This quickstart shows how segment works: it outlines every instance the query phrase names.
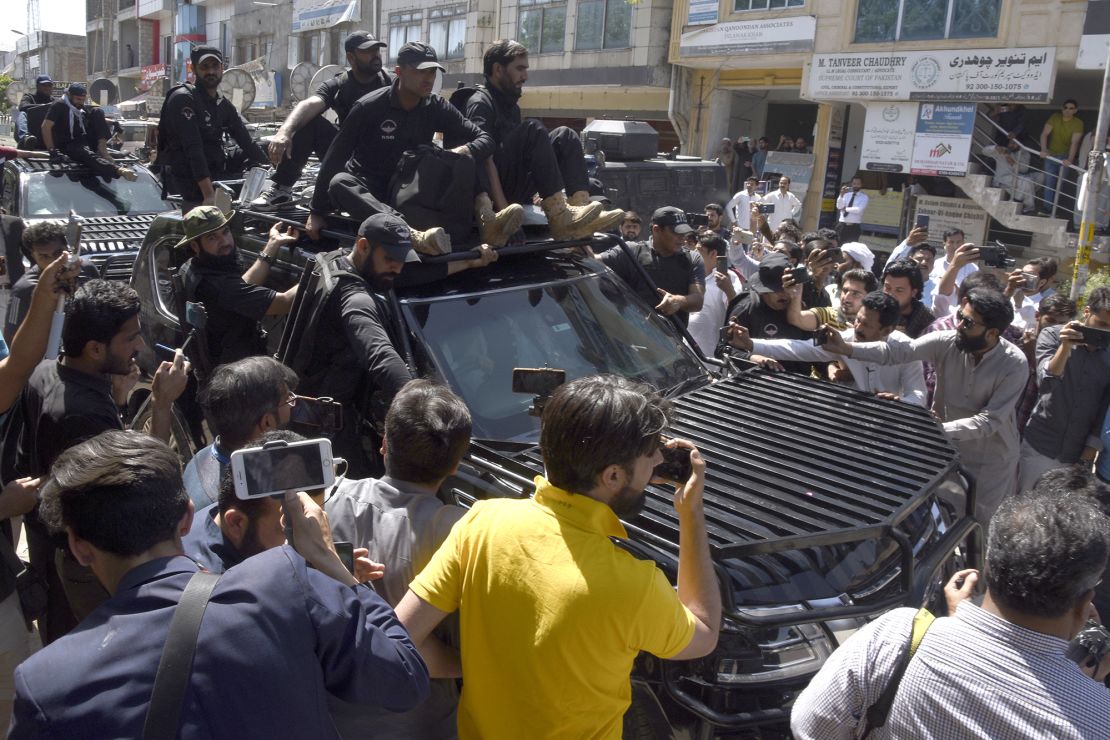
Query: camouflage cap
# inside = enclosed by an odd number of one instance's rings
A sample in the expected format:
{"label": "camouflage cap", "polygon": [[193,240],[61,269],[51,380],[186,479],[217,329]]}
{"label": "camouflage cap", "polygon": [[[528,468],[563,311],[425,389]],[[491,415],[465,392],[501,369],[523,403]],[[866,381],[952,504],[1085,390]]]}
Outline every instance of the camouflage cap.
{"label": "camouflage cap", "polygon": [[184,217],[183,221],[185,236],[175,245],[176,249],[185,247],[193,240],[222,228],[230,222],[231,218],[235,215],[235,210],[225,215],[217,206],[199,206],[189,211]]}

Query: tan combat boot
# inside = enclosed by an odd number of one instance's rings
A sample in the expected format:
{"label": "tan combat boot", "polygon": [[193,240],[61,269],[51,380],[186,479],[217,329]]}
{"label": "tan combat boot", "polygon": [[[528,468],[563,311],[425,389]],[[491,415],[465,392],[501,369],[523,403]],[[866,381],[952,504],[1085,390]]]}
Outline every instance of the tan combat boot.
{"label": "tan combat boot", "polygon": [[541,205],[548,221],[552,236],[557,240],[562,240],[582,238],[574,234],[586,227],[592,226],[592,222],[599,216],[602,208],[600,203],[592,202],[584,206],[576,206],[568,205],[565,193],[558,192],[543,199]]}
{"label": "tan combat boot", "polygon": [[575,206],[587,206],[592,202],[588,191],[583,190],[579,190],[570,195],[567,200],[568,205]]}
{"label": "tan combat boot", "polygon": [[592,222],[575,231],[572,238],[583,238],[591,235],[596,232],[608,232],[617,226],[622,220],[624,216],[624,211],[617,209],[607,211],[602,211],[596,219]]}
{"label": "tan combat boot", "polygon": [[422,231],[409,228],[413,249],[421,254],[434,256],[450,253],[452,249],[449,235],[440,227],[435,227]]}
{"label": "tan combat boot", "polygon": [[504,209],[500,211],[494,211],[493,205],[489,196],[484,193],[477,196],[475,200],[475,215],[479,225],[479,230],[482,241],[494,247],[504,246],[512,236],[520,227],[523,220],[524,213],[522,205],[516,204],[510,204]]}

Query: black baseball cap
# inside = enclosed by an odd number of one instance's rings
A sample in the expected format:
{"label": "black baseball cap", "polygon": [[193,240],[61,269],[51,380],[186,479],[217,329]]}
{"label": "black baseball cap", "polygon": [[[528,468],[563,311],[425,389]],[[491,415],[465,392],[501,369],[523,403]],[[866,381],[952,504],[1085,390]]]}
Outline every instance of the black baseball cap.
{"label": "black baseball cap", "polygon": [[402,46],[397,55],[397,64],[401,66],[411,66],[420,70],[432,68],[437,68],[445,72],[445,68],[439,63],[435,50],[429,45],[419,42],[409,42]]}
{"label": "black baseball cap", "polygon": [[52,78],[48,75],[41,75],[36,78],[36,86],[40,85],[49,84],[53,84]]}
{"label": "black baseball cap", "polygon": [[692,233],[694,229],[688,225],[684,211],[676,207],[669,206],[665,206],[654,211],[651,221],[652,225],[665,226],[673,226],[675,233],[680,234]]}
{"label": "black baseball cap", "polygon": [[377,40],[368,32],[363,30],[356,30],[347,36],[344,42],[344,48],[345,52],[354,52],[358,50],[363,50],[387,46],[386,42]]}
{"label": "black baseball cap", "polygon": [[202,45],[194,48],[191,52],[190,57],[194,70],[207,59],[211,57],[215,58],[222,63],[224,62],[224,54],[216,47],[208,45]]}
{"label": "black baseball cap", "polygon": [[88,95],[87,87],[83,84],[74,82],[70,84],[67,89],[67,94],[71,96],[76,95]]}
{"label": "black baseball cap", "polygon": [[408,263],[421,261],[418,255],[412,248],[411,231],[407,224],[399,218],[387,213],[377,213],[364,220],[360,226],[358,233],[360,237],[364,237],[373,245],[381,245],[392,259]]}
{"label": "black baseball cap", "polygon": [[764,294],[773,293],[779,293],[784,291],[782,281],[784,273],[791,267],[788,256],[775,252],[771,252],[765,255],[759,266],[758,272],[749,278],[749,285],[758,293]]}

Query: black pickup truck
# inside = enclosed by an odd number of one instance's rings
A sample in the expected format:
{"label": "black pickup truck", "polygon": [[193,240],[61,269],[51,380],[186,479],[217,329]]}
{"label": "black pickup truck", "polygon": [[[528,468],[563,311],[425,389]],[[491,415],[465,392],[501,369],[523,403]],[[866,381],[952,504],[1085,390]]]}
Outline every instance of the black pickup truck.
{"label": "black pickup truck", "polygon": [[[490,497],[530,496],[535,475],[543,471],[532,397],[512,392],[512,370],[523,366],[565,369],[568,379],[605,371],[649,382],[667,392],[677,408],[673,434],[692,440],[707,458],[706,519],[725,610],[719,646],[711,656],[690,662],[663,661],[642,654],[633,675],[633,703],[625,722],[625,737],[787,737],[791,702],[834,649],[866,621],[894,607],[928,605],[943,614],[942,584],[953,570],[978,563],[980,532],[971,518],[973,491],[959,469],[956,452],[926,410],[804,377],[715,362],[690,349],[676,328],[645,304],[618,277],[595,260],[539,247],[510,249],[495,265],[390,295],[401,354],[416,374],[444,382],[466,399],[474,418],[474,439],[463,468],[440,495],[463,504]],[[136,263],[134,285],[144,298],[143,324],[149,342],[179,343],[185,336],[168,248],[180,236],[179,220],[158,219]],[[631,538],[619,543],[637,557],[654,560],[673,581],[677,576],[678,528],[670,490],[652,486],[643,513],[625,522]],[[305,244],[280,255],[274,279],[278,289],[297,280],[314,257]],[[262,246],[268,223],[248,218],[238,226],[238,243],[249,258]],[[179,446],[200,445],[199,424],[181,419]],[[292,330],[281,341],[302,341]]]}
{"label": "black pickup truck", "polygon": [[134,182],[118,179],[107,182],[77,163],[52,164],[42,159],[30,160],[16,159],[5,162],[3,170],[3,195],[0,203],[8,213],[22,218],[26,227],[41,220],[65,220],[71,209],[84,218],[81,241],[82,255],[89,258],[105,278],[127,281],[139,247],[157,214],[172,210],[173,205],[161,198],[161,186],[151,172],[132,159],[120,158],[119,162],[133,168],[139,178]]}

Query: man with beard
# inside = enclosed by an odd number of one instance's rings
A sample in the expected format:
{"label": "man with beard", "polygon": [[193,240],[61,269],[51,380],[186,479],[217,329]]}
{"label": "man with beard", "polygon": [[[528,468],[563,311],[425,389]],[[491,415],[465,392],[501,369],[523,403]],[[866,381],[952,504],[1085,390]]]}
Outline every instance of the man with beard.
{"label": "man with beard", "polygon": [[494,208],[502,212],[532,203],[533,194],[539,193],[553,238],[572,239],[610,230],[619,224],[624,213],[620,209],[602,212],[602,204],[590,201],[586,166],[580,137],[568,127],[559,127],[549,131],[536,119],[523,120],[519,104],[528,75],[528,49],[518,42],[502,39],[494,43],[483,55],[484,86],[479,86],[465,102],[465,117],[493,139],[496,147],[492,156],[478,166],[480,220],[485,223]]}
{"label": "man with beard", "polygon": [[297,292],[296,283],[282,294],[265,286],[272,265],[281,247],[294,244],[300,235],[294,228],[275,223],[270,229],[268,241],[255,261],[245,272],[241,272],[238,250],[230,231],[229,222],[233,212],[227,217],[216,206],[200,206],[187,213],[184,219],[185,237],[175,246],[192,251],[192,255],[180,269],[187,300],[203,303],[208,314],[206,330],[210,356],[213,364],[222,364],[266,352],[265,335],[259,323],[265,315],[288,315]]}
{"label": "man with beard", "polygon": [[[843,359],[808,340],[752,339],[743,327],[734,323],[729,326],[729,342],[734,347],[777,360],[791,360],[807,362],[826,362],[840,360],[847,373],[838,378],[836,382],[846,382],[861,391],[889,400],[898,400],[920,406],[926,406],[926,391],[921,362],[915,361],[889,367],[851,358]],[[854,315],[852,328],[839,329],[829,326],[817,331],[837,332],[846,341],[908,343],[910,338],[897,330],[898,310],[897,302],[891,297],[875,290],[863,297]]]}
{"label": "man with beard", "polygon": [[[382,69],[381,51],[387,44],[376,39],[366,31],[359,30],[349,34],[343,43],[349,70],[322,83],[313,95],[299,102],[270,141],[268,152],[275,171],[271,178],[271,187],[250,203],[253,209],[269,210],[291,205],[293,201],[291,187],[301,175],[310,154],[315,153],[318,159],[323,160],[332,141],[353,105],[365,95],[392,83],[392,77]],[[337,118],[337,124],[322,116],[326,110],[333,110]]]}
{"label": "man with beard", "polygon": [[[67,306],[62,335],[64,358],[44,361],[37,366],[14,409],[4,439],[2,479],[45,476],[61,452],[103,431],[123,428],[120,411],[140,374],[134,358],[145,347],[139,325],[140,302],[137,292],[122,283],[97,279],[79,288]],[[107,592],[72,558],[64,544],[53,541],[35,513],[26,517],[28,546],[32,568],[47,580],[46,616],[38,621],[44,644],[65,634],[107,597]],[[169,439],[173,403],[186,387],[188,365],[179,349],[173,363],[162,362],[152,382],[152,412],[151,435],[163,440]],[[56,567],[55,550],[63,550]]]}
{"label": "man with beard", "polygon": [[882,290],[896,299],[900,308],[899,329],[912,338],[918,338],[936,318],[921,300],[924,289],[924,284],[918,264],[911,259],[899,259],[887,263],[882,274]]}
{"label": "man with beard", "polygon": [[936,369],[937,381],[931,409],[957,449],[962,463],[974,480],[976,488],[975,517],[985,529],[1002,498],[1014,491],[1019,457],[1019,441],[1015,414],[1028,377],[1027,361],[1020,348],[1000,337],[1013,319],[1013,306],[1000,292],[988,289],[971,290],[959,309],[957,329],[930,333],[908,343],[847,343],[836,333],[829,333],[826,348],[829,352],[884,365],[899,364],[919,360],[931,362]]}
{"label": "man with beard", "polygon": [[[167,184],[184,199],[182,210],[186,212],[196,205],[213,205],[215,201],[214,179],[239,179],[249,163],[264,166],[270,163],[266,155],[251,138],[242,118],[231,101],[217,93],[223,75],[224,57],[220,50],[211,46],[199,46],[192,50],[191,59],[197,85],[183,84],[173,89],[163,104],[159,126],[159,163],[169,166]],[[235,141],[238,147],[227,151],[224,146],[225,132]]]}
{"label": "man with beard", "polygon": [[[310,238],[318,240],[328,212],[342,209],[358,221],[379,213],[401,218],[390,202],[391,180],[405,152],[432,145],[435,133],[442,133],[445,142],[453,142],[448,151],[479,164],[493,152],[493,142],[489,135],[463,117],[457,109],[441,97],[432,94],[438,71],[445,71],[432,47],[419,42],[408,42],[398,52],[393,84],[366,95],[351,108],[320,166],[305,226]],[[411,229],[410,239],[415,250],[426,255],[451,252],[451,238],[444,228],[436,226],[425,230]]]}
{"label": "man with beard", "polygon": [[19,104],[17,112],[13,120],[15,131],[14,135],[18,146],[23,149],[37,149],[40,143],[37,138],[28,132],[28,109],[38,105],[44,105],[53,103],[53,82],[49,75],[41,75],[36,78],[36,88],[34,92],[29,91],[24,94]]}
{"label": "man with beard", "polygon": [[[545,406],[539,435],[546,476],[537,476],[535,497],[479,501],[456,525],[397,606],[397,614],[435,676],[464,676],[465,685],[458,711],[460,738],[617,737],[630,700],[630,671],[641,650],[665,659],[688,660],[706,655],[716,647],[721,617],[720,590],[709,553],[702,499],[706,463],[690,442],[662,438],[670,420],[668,403],[651,388],[617,376],[591,376],[560,386]],[[689,455],[692,471],[687,481],[672,481],[680,536],[677,592],[654,562],[637,559],[612,541],[628,537],[620,518],[631,520],[642,508],[654,468],[663,460],[661,446]],[[462,656],[450,650],[430,633],[446,616],[460,610]]]}
{"label": "man with beard", "polygon": [[[132,181],[138,178],[131,168],[119,167],[109,158],[106,147],[107,131],[102,112],[98,110],[94,118],[91,109],[86,107],[87,90],[83,84],[73,83],[67,89],[61,100],[54,103],[48,111],[41,128],[43,144],[50,152],[52,162],[62,161],[63,155],[87,167],[97,175],[109,180],[119,177]],[[104,146],[98,146],[103,136]],[[94,151],[89,145],[97,147],[98,151]]]}

